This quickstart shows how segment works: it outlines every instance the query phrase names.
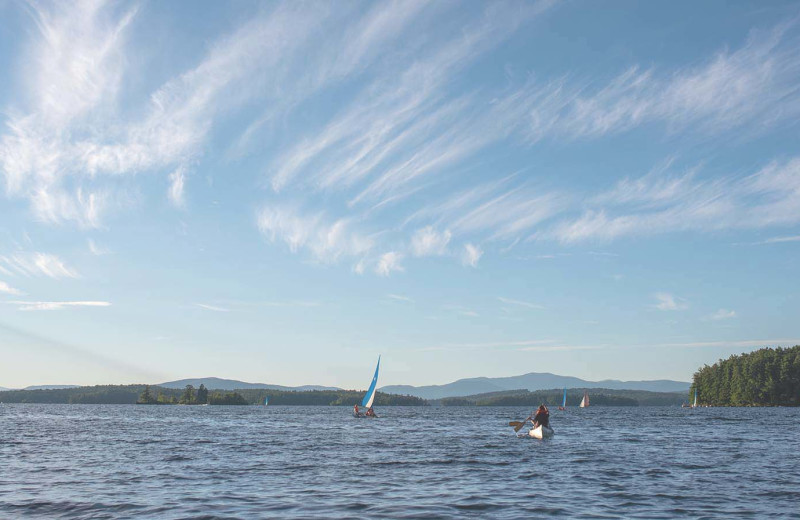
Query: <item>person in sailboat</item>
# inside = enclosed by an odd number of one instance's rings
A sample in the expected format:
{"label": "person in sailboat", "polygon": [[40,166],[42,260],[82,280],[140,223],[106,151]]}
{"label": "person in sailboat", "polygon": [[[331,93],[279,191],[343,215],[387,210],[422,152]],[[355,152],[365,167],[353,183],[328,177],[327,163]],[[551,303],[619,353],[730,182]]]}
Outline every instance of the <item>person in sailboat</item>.
{"label": "person in sailboat", "polygon": [[359,417],[362,415],[359,409],[359,408],[358,404],[355,404],[354,407],[354,416]]}
{"label": "person in sailboat", "polygon": [[370,407],[367,409],[366,416],[369,417],[376,417],[375,413],[372,407]]}
{"label": "person in sailboat", "polygon": [[533,427],[536,428],[540,426],[540,425],[549,428],[549,411],[544,403],[540,405],[540,406],[535,413],[531,415],[530,420],[532,418]]}

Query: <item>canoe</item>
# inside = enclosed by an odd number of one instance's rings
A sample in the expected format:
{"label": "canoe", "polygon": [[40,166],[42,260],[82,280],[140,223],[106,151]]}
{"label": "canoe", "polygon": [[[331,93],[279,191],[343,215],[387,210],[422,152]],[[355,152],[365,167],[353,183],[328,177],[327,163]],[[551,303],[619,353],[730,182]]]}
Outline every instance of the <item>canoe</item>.
{"label": "canoe", "polygon": [[548,438],[553,437],[555,431],[551,428],[543,426],[538,427],[530,430],[529,432],[529,436],[538,439]]}

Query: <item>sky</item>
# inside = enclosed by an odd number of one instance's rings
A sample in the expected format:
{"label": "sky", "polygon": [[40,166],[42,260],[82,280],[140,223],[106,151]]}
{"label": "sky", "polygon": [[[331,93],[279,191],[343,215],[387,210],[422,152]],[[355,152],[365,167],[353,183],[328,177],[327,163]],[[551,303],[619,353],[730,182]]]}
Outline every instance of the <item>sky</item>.
{"label": "sky", "polygon": [[381,384],[442,384],[459,378],[547,372],[590,379],[689,379],[699,366],[759,347],[800,344],[800,138],[800,9],[795,2],[422,2],[23,2],[0,0],[0,385],[145,383],[210,376],[287,385],[318,384],[365,389],[381,354]]}

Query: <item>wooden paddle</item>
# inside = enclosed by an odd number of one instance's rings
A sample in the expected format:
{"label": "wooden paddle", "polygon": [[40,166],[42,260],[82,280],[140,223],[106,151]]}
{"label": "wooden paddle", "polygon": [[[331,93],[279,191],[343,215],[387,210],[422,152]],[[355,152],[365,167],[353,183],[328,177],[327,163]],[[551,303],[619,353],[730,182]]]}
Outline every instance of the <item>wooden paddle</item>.
{"label": "wooden paddle", "polygon": [[509,426],[510,426],[514,427],[514,431],[517,432],[526,424],[529,419],[530,421],[530,417],[525,420],[521,422],[515,421],[513,421],[509,422]]}

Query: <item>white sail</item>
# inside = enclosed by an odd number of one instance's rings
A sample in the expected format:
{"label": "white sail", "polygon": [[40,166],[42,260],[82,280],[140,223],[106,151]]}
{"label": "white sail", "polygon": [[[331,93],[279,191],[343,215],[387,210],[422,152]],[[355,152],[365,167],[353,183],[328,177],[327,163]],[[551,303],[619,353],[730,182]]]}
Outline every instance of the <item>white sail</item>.
{"label": "white sail", "polygon": [[585,391],[584,395],[579,405],[580,408],[588,407],[589,405],[589,401],[588,392]]}
{"label": "white sail", "polygon": [[380,364],[380,356],[379,356],[373,379],[372,378],[371,384],[362,402],[362,407],[368,408],[372,407],[375,396]]}

